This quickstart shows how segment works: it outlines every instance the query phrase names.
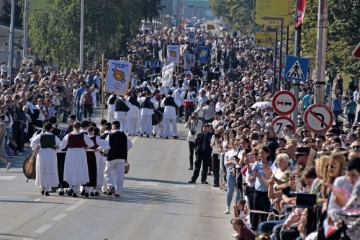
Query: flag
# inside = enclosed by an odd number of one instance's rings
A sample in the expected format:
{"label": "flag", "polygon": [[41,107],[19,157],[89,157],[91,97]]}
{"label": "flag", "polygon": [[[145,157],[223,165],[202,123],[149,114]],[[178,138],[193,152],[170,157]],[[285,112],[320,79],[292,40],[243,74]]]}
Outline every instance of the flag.
{"label": "flag", "polygon": [[126,95],[128,90],[131,73],[132,68],[132,64],[128,62],[124,61],[121,61],[109,60],[107,79],[105,87],[105,91],[107,92],[114,93],[121,95]]}
{"label": "flag", "polygon": [[184,54],[184,65],[183,65],[185,70],[191,69],[195,64],[195,54]]}
{"label": "flag", "polygon": [[297,0],[297,21],[295,29],[298,29],[301,25],[303,21],[305,12],[306,4],[306,0]]}
{"label": "flag", "polygon": [[168,45],[167,48],[167,64],[169,64],[173,62],[176,64],[180,63],[179,62],[180,54],[180,49],[179,45]]}
{"label": "flag", "polygon": [[208,47],[204,46],[201,46],[197,48],[197,60],[200,62],[207,62],[208,57],[209,53],[209,51]]}
{"label": "flag", "polygon": [[171,63],[163,67],[162,74],[162,86],[165,87],[171,87],[173,83],[172,81],[173,81],[174,63],[174,62]]}
{"label": "flag", "polygon": [[180,45],[180,54],[182,57],[184,53],[186,53],[188,45]]}

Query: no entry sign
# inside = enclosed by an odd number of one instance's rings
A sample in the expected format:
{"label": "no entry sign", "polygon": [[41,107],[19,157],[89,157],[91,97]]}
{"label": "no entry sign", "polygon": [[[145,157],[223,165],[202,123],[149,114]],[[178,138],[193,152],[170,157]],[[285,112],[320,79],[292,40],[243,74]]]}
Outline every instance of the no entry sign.
{"label": "no entry sign", "polygon": [[289,91],[278,91],[274,96],[272,100],[272,105],[274,109],[274,111],[281,115],[288,115],[292,113],[295,109],[297,105],[296,103],[296,99],[294,95],[294,94]]}
{"label": "no entry sign", "polygon": [[285,126],[290,125],[292,126],[293,130],[293,134],[295,133],[295,129],[296,129],[295,125],[292,119],[288,117],[284,116],[279,116],[274,119],[272,123],[272,127],[273,127],[275,132],[277,135],[277,137],[282,137],[282,133]]}
{"label": "no entry sign", "polygon": [[320,104],[316,104],[312,105],[305,111],[304,116],[305,124],[308,129],[316,133],[321,133],[325,132],[331,128],[333,121],[333,114],[330,109],[330,108],[324,105]]}

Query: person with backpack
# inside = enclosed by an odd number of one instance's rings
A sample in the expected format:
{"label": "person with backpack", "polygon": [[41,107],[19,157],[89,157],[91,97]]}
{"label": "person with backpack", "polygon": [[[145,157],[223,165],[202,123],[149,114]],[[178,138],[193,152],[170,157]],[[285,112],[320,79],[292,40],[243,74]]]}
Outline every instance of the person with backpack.
{"label": "person with backpack", "polygon": [[86,119],[88,115],[90,121],[91,121],[91,117],[93,113],[93,109],[96,104],[96,97],[94,93],[91,89],[90,86],[86,86],[86,88],[84,92],[81,97],[80,102],[82,103],[84,111],[84,118]]}

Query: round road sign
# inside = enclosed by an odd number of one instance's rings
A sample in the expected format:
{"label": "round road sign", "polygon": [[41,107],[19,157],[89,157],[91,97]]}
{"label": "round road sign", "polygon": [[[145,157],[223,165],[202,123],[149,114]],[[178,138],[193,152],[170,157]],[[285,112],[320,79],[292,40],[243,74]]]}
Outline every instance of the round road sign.
{"label": "round road sign", "polygon": [[294,95],[294,94],[289,91],[278,91],[274,96],[272,100],[272,105],[275,111],[276,112],[281,115],[288,115],[292,113],[295,109],[297,105],[296,99]]}
{"label": "round road sign", "polygon": [[275,132],[277,135],[277,137],[282,137],[282,133],[285,126],[290,125],[293,127],[293,134],[295,133],[296,127],[292,119],[288,117],[284,116],[278,116],[280,117],[276,117],[272,122],[272,127],[273,127]]}
{"label": "round road sign", "polygon": [[321,104],[314,104],[310,106],[309,106],[305,112],[304,115],[304,119],[306,127],[310,130],[316,133],[321,133],[325,132],[331,128],[333,121],[333,114],[329,107],[325,105]]}

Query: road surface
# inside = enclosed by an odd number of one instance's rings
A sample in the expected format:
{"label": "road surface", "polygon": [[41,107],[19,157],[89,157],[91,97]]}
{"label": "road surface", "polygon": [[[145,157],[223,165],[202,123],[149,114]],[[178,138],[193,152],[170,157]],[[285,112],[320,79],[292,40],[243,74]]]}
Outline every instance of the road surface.
{"label": "road surface", "polygon": [[134,145],[129,154],[129,161],[131,165],[130,173],[126,177],[124,194],[119,198],[104,195],[94,198],[72,198],[51,193],[50,197],[42,196],[32,180],[27,182],[21,170],[23,157],[10,159],[14,166],[7,172],[3,167],[0,171],[0,210],[2,221],[0,225],[0,239],[20,239],[24,240],[39,239],[69,239],[119,240],[117,239],[132,240],[143,239],[154,240],[171,239],[175,240],[230,239],[229,235],[233,233],[230,223],[231,216],[224,214],[226,197],[225,192],[211,187],[212,177],[208,179],[210,185],[194,184],[188,184],[192,172],[187,170],[188,166],[186,133],[183,129],[183,125],[178,125],[180,139],[142,138],[138,137],[132,138]]}

